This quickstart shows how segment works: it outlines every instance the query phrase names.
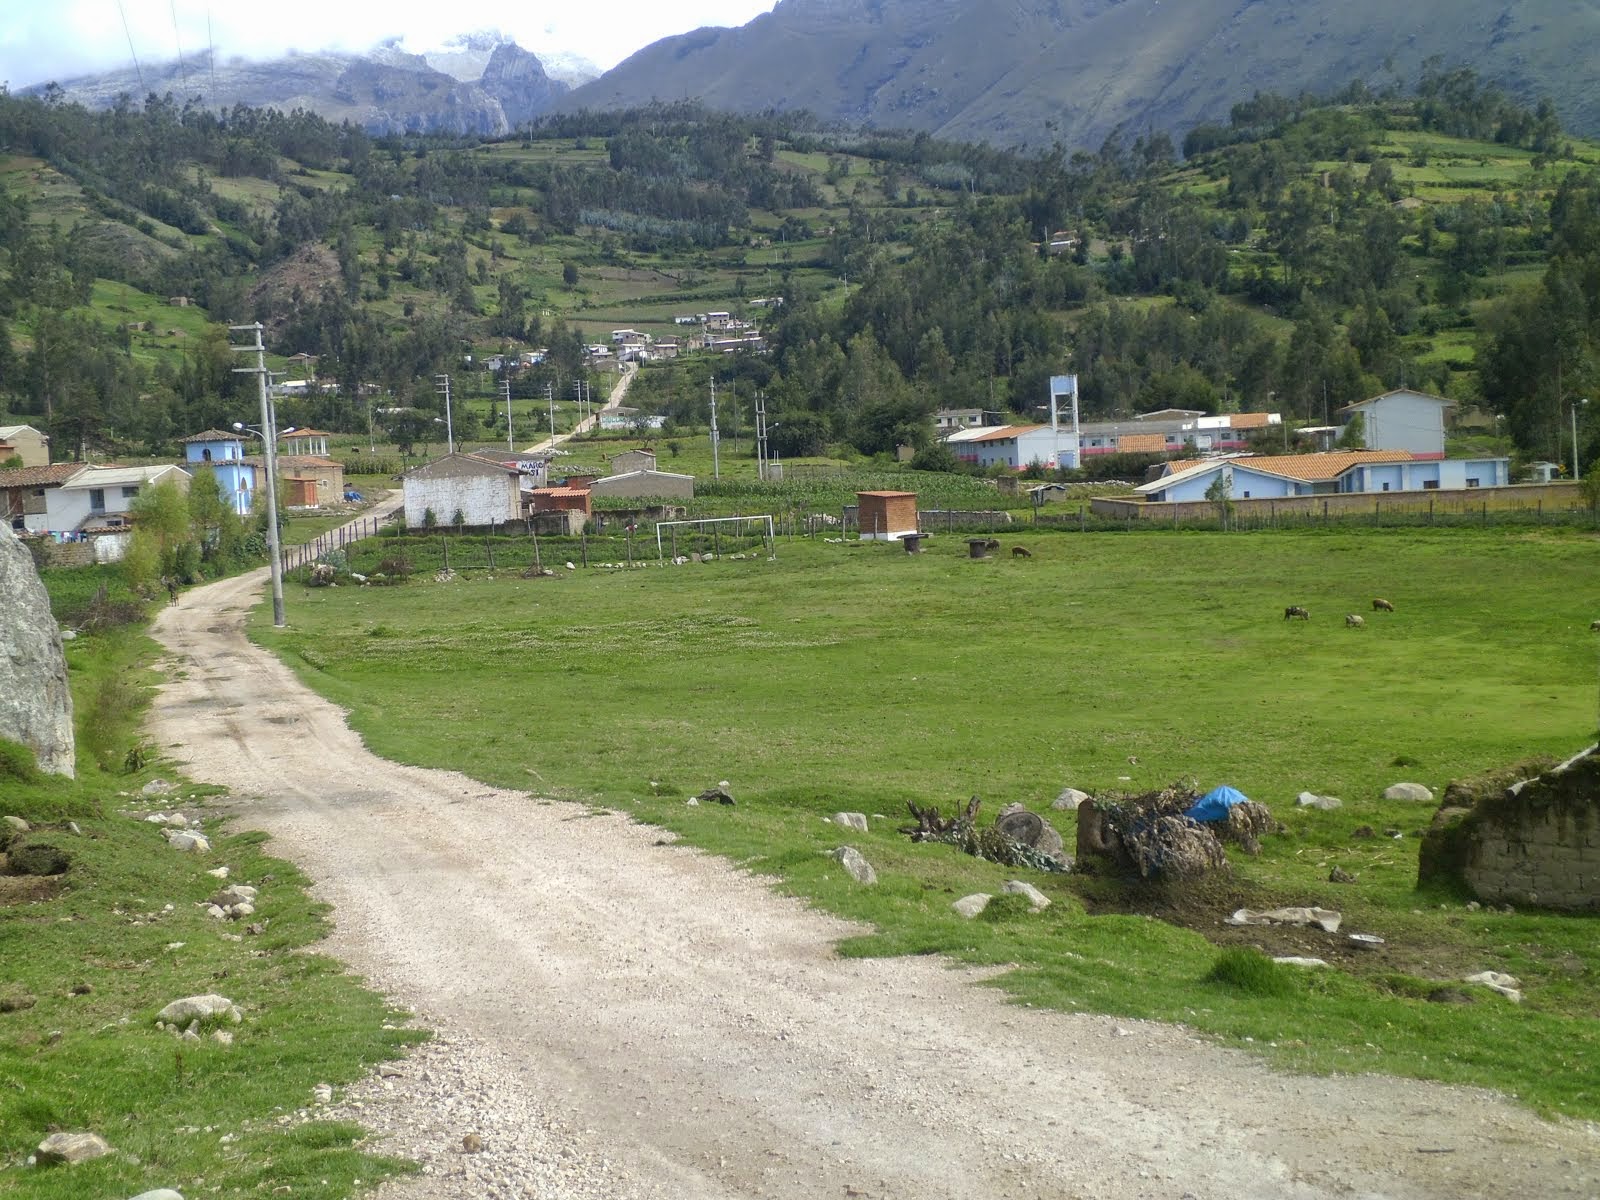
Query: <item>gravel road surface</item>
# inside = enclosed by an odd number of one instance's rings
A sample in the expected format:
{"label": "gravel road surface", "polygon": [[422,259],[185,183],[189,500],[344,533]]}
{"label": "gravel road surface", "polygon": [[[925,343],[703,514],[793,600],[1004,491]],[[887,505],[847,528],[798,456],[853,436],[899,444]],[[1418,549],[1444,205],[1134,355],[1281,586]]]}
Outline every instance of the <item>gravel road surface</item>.
{"label": "gravel road surface", "polygon": [[[1546,1122],[1494,1094],[1377,1077],[1292,1078],[1175,1027],[1015,1007],[978,975],[935,958],[843,960],[831,948],[855,928],[771,892],[763,882],[625,819],[484,786],[460,775],[398,766],[370,755],[334,708],[243,637],[243,616],[261,595],[265,571],[189,591],[156,622],[168,676],[152,715],[153,736],[191,777],[233,789],[240,827],[264,829],[334,907],[336,930],[327,949],[439,1032],[397,1070],[337,1095],[333,1111],[356,1116],[374,1130],[377,1147],[421,1160],[425,1173],[383,1186],[383,1200],[603,1197],[965,1200],[1407,1198],[1526,1200],[1600,1195],[1600,1125]],[[466,1134],[482,1139],[480,1152],[463,1151]]]}

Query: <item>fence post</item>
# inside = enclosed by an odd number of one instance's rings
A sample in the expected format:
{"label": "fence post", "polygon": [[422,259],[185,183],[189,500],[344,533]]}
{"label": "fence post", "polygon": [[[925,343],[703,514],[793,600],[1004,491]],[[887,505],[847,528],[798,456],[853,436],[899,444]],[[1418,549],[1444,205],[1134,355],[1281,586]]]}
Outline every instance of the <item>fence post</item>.
{"label": "fence post", "polygon": [[444,571],[448,572],[450,570],[449,563],[449,559],[448,538],[442,538]]}
{"label": "fence post", "polygon": [[536,572],[542,573],[542,566],[537,531],[533,526],[530,519],[530,531],[533,546]]}
{"label": "fence post", "polygon": [[587,568],[589,564],[587,550],[587,541],[586,528],[580,528],[580,546],[583,566]]}
{"label": "fence post", "polygon": [[495,568],[494,551],[492,540],[486,536],[486,546],[489,570],[493,572]]}

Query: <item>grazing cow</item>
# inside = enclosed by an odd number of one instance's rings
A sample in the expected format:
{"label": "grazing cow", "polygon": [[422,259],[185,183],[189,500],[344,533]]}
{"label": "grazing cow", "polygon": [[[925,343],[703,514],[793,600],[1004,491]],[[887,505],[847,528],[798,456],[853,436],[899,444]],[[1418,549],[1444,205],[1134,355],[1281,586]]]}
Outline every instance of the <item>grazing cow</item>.
{"label": "grazing cow", "polygon": [[1013,546],[1011,550],[1013,558],[1031,558],[1032,554],[1026,547],[1020,546]]}
{"label": "grazing cow", "polygon": [[1304,620],[1309,620],[1309,614],[1308,610],[1300,606],[1288,606],[1284,612],[1284,620],[1296,618]]}
{"label": "grazing cow", "polygon": [[1589,627],[1591,632],[1600,632],[1600,620],[1594,620]]}
{"label": "grazing cow", "polygon": [[1372,601],[1372,607],[1373,611],[1395,612],[1394,607],[1392,603],[1385,599],[1375,597]]}
{"label": "grazing cow", "polygon": [[1347,614],[1345,621],[1347,627],[1356,628],[1364,627],[1364,620],[1359,614]]}
{"label": "grazing cow", "polygon": [[1002,543],[997,539],[991,538],[984,541],[984,546],[987,550],[994,551],[998,550]]}

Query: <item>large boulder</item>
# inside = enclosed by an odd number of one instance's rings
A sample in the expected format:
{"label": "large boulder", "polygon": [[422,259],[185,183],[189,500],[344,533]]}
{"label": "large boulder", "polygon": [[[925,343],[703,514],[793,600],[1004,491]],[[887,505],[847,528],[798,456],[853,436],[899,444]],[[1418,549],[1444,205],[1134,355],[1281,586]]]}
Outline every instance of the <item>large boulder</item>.
{"label": "large boulder", "polygon": [[0,522],[0,612],[6,615],[0,622],[0,737],[25,745],[34,752],[40,771],[72,777],[76,771],[72,705],[60,632],[30,553],[6,524]]}

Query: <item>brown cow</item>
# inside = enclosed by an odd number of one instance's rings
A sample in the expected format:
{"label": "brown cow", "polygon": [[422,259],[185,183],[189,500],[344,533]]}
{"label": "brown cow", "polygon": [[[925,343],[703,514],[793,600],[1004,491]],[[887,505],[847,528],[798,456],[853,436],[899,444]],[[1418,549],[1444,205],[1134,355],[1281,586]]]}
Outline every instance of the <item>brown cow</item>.
{"label": "brown cow", "polygon": [[1373,611],[1395,612],[1393,604],[1385,599],[1375,597],[1372,601],[1372,607]]}

